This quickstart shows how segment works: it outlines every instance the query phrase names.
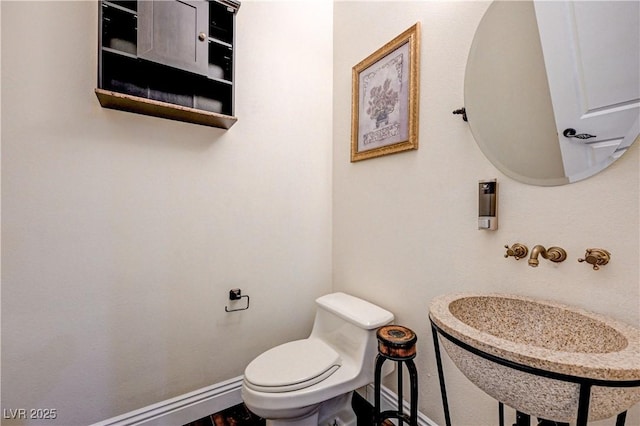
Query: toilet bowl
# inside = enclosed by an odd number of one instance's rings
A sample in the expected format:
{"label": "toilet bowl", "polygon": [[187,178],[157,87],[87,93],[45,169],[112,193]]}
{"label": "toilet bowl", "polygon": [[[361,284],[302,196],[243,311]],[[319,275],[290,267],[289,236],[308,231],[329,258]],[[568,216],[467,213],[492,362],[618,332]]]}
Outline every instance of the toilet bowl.
{"label": "toilet bowl", "polygon": [[[351,407],[351,396],[353,391],[372,382],[374,378],[374,365],[377,352],[376,329],[392,322],[394,318],[392,313],[361,299],[342,293],[333,293],[318,298],[315,319],[311,334],[308,338],[279,345],[258,356],[245,369],[242,391],[242,397],[247,408],[255,414],[267,420],[267,426],[281,426],[356,425],[356,418]],[[393,371],[393,365],[388,363],[382,371],[386,375]]]}

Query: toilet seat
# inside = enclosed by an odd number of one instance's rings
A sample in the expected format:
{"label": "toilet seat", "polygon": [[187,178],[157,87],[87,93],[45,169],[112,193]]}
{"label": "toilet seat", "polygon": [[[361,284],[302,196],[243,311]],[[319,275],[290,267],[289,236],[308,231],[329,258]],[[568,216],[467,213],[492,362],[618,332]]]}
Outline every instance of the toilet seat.
{"label": "toilet seat", "polygon": [[287,392],[305,388],[324,380],[335,372],[341,365],[341,358],[335,350],[319,339],[310,338],[286,343],[266,351],[251,362],[246,368],[244,377],[247,387],[262,392]]}

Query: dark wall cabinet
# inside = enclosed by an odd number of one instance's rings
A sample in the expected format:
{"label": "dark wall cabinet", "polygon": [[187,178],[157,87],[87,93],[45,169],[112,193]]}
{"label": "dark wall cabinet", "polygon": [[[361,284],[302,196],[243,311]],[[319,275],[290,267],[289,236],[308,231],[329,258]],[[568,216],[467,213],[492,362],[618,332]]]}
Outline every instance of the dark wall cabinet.
{"label": "dark wall cabinet", "polygon": [[97,97],[103,107],[111,108],[228,129],[238,120],[234,115],[234,47],[235,19],[240,3],[234,0],[187,0],[135,1],[101,0],[100,5],[100,36]]}

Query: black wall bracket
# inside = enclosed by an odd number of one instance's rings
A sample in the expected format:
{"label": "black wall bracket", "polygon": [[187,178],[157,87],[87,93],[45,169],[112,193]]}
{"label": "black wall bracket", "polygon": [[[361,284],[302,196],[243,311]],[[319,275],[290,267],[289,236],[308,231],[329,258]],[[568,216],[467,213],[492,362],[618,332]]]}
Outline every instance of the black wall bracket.
{"label": "black wall bracket", "polygon": [[465,107],[463,107],[461,108],[453,111],[454,116],[455,115],[462,115],[462,117],[463,121],[467,122],[468,120]]}

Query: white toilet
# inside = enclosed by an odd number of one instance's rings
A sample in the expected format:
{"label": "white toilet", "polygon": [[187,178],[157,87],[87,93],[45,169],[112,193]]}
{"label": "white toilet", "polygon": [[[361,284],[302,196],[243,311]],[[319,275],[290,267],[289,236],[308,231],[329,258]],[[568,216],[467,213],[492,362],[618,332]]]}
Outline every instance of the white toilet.
{"label": "white toilet", "polygon": [[[267,420],[267,426],[330,426],[356,425],[356,418],[351,406],[352,391],[374,381],[375,358],[377,354],[376,329],[394,320],[393,314],[364,300],[342,293],[333,293],[316,299],[317,309],[312,332],[308,338],[287,343],[268,350],[253,360],[245,370],[242,395],[245,404],[250,411]],[[386,363],[383,367],[383,375],[392,373],[394,363]]]}

